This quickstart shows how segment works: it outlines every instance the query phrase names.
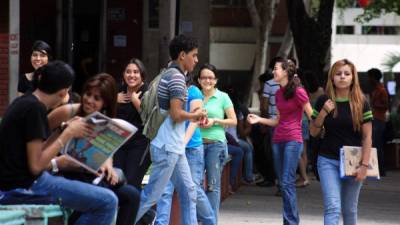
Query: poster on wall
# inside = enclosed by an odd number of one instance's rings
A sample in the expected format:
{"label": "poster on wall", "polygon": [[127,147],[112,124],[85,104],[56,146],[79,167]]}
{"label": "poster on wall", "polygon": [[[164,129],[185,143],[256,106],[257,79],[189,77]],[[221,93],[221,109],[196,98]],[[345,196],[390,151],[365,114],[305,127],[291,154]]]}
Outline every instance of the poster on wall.
{"label": "poster on wall", "polygon": [[126,47],[127,45],[127,36],[125,35],[114,35],[113,38],[113,46],[116,47]]}

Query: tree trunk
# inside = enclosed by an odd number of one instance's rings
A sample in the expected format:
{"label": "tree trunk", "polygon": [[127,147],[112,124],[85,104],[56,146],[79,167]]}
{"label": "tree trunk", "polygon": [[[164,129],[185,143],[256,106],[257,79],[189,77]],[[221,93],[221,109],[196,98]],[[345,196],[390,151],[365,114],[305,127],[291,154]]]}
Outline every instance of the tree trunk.
{"label": "tree trunk", "polygon": [[290,28],[289,24],[288,24],[283,40],[277,55],[278,56],[282,57],[287,58],[293,46],[293,37]]}
{"label": "tree trunk", "polygon": [[256,48],[253,68],[253,72],[251,82],[251,86],[248,93],[246,102],[249,103],[251,99],[252,93],[259,88],[258,77],[260,75],[266,71],[267,57],[268,44],[269,36],[278,5],[280,0],[259,0],[256,5],[255,0],[247,0],[247,7],[249,11],[251,18],[253,26],[256,30]]}
{"label": "tree trunk", "polygon": [[311,93],[312,92],[322,85],[326,79],[323,69],[325,65],[325,60],[329,51],[331,41],[332,27],[331,28],[332,20],[332,16],[334,4],[334,0],[324,0],[320,2],[318,14],[315,18],[310,17],[306,11],[303,1],[293,0],[287,0],[287,6],[290,25],[292,32],[295,46],[299,61],[299,67],[304,71],[311,71],[314,75],[310,77],[304,77],[310,88]]}

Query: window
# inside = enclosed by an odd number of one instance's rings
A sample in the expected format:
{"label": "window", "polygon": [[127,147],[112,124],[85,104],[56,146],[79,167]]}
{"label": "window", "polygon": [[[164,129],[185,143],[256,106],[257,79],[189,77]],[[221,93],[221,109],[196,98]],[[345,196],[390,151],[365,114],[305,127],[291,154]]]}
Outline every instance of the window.
{"label": "window", "polygon": [[354,26],[345,26],[341,25],[343,26],[336,26],[336,34],[354,34]]}
{"label": "window", "polygon": [[400,33],[400,26],[362,26],[362,34],[367,35],[399,35]]}
{"label": "window", "polygon": [[149,28],[158,28],[159,26],[159,4],[158,0],[150,0],[149,3],[149,20],[148,24]]}

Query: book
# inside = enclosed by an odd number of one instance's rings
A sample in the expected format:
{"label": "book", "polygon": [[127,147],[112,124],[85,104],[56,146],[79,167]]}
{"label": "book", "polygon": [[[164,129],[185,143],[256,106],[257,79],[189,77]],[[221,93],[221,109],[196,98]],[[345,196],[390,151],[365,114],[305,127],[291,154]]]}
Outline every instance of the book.
{"label": "book", "polygon": [[[358,146],[343,146],[340,150],[340,178],[348,178],[355,177],[356,170],[361,166],[362,149]],[[367,170],[367,178],[371,179],[375,179],[379,180],[380,178],[377,153],[377,148],[371,148],[371,152]]]}
{"label": "book", "polygon": [[83,138],[74,138],[68,142],[62,151],[66,156],[89,171],[96,174],[101,165],[117,151],[130,137],[136,133],[137,128],[125,120],[120,119],[110,118],[98,112],[95,112],[84,118],[86,122],[94,125],[94,131],[91,136]]}

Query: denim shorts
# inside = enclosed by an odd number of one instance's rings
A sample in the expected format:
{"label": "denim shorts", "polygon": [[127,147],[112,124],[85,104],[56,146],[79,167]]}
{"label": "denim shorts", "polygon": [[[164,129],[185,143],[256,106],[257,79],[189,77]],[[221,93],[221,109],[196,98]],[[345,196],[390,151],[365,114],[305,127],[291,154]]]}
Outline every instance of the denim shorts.
{"label": "denim shorts", "polygon": [[302,136],[303,140],[309,140],[310,135],[309,128],[309,124],[308,120],[302,120]]}

